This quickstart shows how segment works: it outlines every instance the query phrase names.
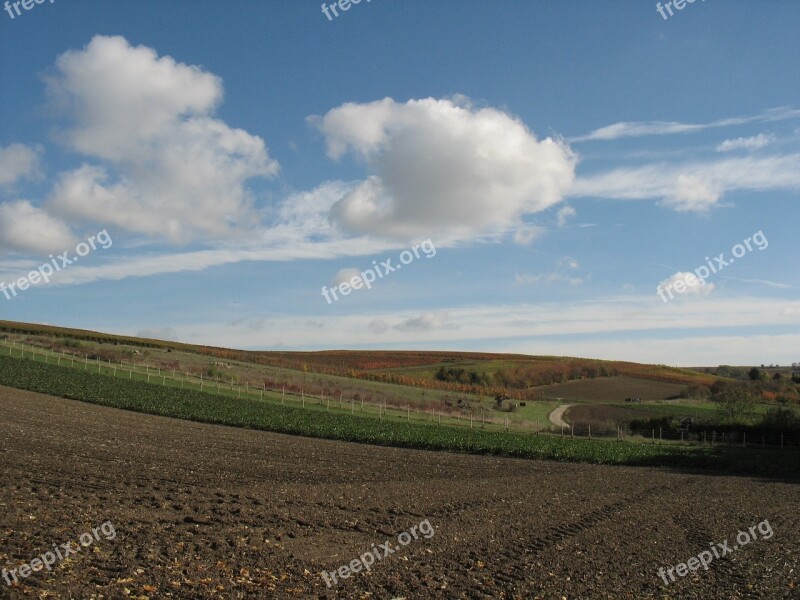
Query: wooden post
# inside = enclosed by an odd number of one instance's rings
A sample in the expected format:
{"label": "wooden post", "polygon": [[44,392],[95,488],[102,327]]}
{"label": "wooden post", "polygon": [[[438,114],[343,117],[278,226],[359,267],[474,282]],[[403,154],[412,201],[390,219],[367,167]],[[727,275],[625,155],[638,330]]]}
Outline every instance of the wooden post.
{"label": "wooden post", "polygon": [[780,437],[780,447],[782,451],[784,447],[784,436],[783,432],[781,432]]}
{"label": "wooden post", "polygon": [[746,432],[747,431],[743,432],[743,448],[746,448]]}
{"label": "wooden post", "polygon": [[662,427],[659,427],[659,442],[661,445],[662,441]]}
{"label": "wooden post", "polygon": [[591,438],[591,424],[589,424],[588,427],[588,436],[590,440]]}
{"label": "wooden post", "polygon": [[285,396],[285,386],[282,386],[282,405],[284,404]]}

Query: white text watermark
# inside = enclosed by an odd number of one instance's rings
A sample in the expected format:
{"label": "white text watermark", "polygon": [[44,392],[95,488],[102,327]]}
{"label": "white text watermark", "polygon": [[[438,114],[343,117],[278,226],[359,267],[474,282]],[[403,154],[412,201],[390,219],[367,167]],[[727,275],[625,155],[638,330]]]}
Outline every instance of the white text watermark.
{"label": "white text watermark", "polygon": [[[716,274],[735,262],[735,259],[740,258],[753,251],[753,243],[758,250],[763,250],[767,248],[769,243],[763,232],[759,230],[758,232],[747,238],[741,243],[735,245],[731,250],[732,258],[726,260],[725,254],[721,253],[712,259],[706,255],[707,265],[702,265],[691,272],[679,272],[659,284],[656,291],[665,303],[674,298],[673,291],[682,294],[686,292],[697,292],[707,285],[706,281],[712,274]],[[699,284],[701,288],[695,288]]]}
{"label": "white text watermark", "polygon": [[348,565],[344,565],[331,572],[323,571],[321,574],[329,589],[338,582],[337,578],[346,579],[353,573],[359,573],[363,570],[370,571],[375,561],[383,559],[411,543],[411,541],[419,539],[418,531],[426,539],[433,538],[435,531],[428,518],[417,525],[410,528],[408,532],[401,532],[397,538],[399,545],[392,546],[389,540],[380,545],[373,544],[371,550],[352,560]]}
{"label": "white text watermark", "polygon": [[371,289],[374,282],[393,272],[401,269],[403,265],[407,265],[420,257],[420,248],[428,260],[436,255],[436,248],[431,240],[427,239],[420,244],[414,245],[411,250],[404,250],[399,256],[400,264],[393,267],[391,258],[381,262],[373,261],[373,267],[352,275],[348,280],[342,282],[330,289],[326,286],[322,286],[322,294],[328,304],[338,300],[337,291],[343,296],[349,295],[354,289],[358,290],[364,287]]}
{"label": "white text watermark", "polygon": [[97,234],[89,237],[86,242],[79,243],[74,250],[77,256],[69,257],[69,252],[65,252],[56,256],[50,255],[51,261],[43,264],[35,270],[31,271],[25,276],[9,284],[0,281],[0,293],[4,294],[8,301],[17,296],[19,291],[26,291],[32,285],[49,283],[52,276],[57,272],[78,261],[80,257],[84,257],[97,248],[98,243],[102,249],[108,249],[113,245],[113,241],[105,228]]}
{"label": "white text watermark", "polygon": [[60,544],[53,544],[52,548],[31,561],[11,570],[2,569],[2,577],[9,587],[14,583],[19,583],[18,575],[23,578],[27,578],[33,573],[45,569],[49,572],[58,563],[71,555],[76,554],[83,548],[87,547],[95,542],[99,542],[101,532],[107,541],[114,540],[117,534],[112,521],[107,521],[98,527],[93,528],[91,532],[84,533],[79,536],[77,544],[70,541]]}
{"label": "white text watermark", "polygon": [[[675,573],[681,577],[685,577],[689,572],[696,571],[702,566],[704,570],[708,570],[709,566],[715,558],[719,559],[742,548],[751,542],[759,539],[756,535],[757,530],[761,535],[761,539],[771,539],[774,533],[767,519],[749,528],[748,531],[738,531],[736,538],[736,544],[731,548],[727,539],[721,543],[710,543],[711,550],[705,550],[690,558],[686,562],[666,568],[662,567],[657,572],[666,585],[676,580]],[[668,574],[670,579],[666,579]]]}

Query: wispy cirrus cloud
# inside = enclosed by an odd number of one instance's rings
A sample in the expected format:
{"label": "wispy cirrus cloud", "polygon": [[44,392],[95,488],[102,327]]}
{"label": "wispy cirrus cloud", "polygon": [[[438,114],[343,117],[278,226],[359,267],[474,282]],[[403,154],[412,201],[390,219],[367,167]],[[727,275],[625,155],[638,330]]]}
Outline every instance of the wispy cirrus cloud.
{"label": "wispy cirrus cloud", "polygon": [[571,138],[567,141],[573,143],[592,141],[607,141],[623,138],[680,134],[693,133],[709,129],[720,128],[763,122],[773,122],[800,118],[800,109],[789,107],[782,107],[768,110],[754,116],[727,118],[705,123],[696,124],[668,121],[620,122],[599,128],[587,134]]}
{"label": "wispy cirrus cloud", "polygon": [[774,136],[761,133],[751,137],[742,137],[726,140],[719,144],[716,149],[717,152],[727,152],[737,150],[756,150],[765,147],[774,141]]}
{"label": "wispy cirrus cloud", "polygon": [[680,211],[705,211],[718,202],[726,193],[740,191],[800,190],[800,154],[790,154],[782,156],[747,157],[679,164],[659,163],[633,167],[623,167],[595,175],[578,177],[568,196],[604,198],[622,200],[658,200],[668,207]]}

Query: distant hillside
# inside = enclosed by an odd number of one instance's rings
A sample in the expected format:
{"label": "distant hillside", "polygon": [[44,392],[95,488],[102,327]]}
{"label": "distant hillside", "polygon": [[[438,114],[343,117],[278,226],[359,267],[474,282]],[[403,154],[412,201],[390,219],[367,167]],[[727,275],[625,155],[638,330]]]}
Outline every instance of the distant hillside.
{"label": "distant hillside", "polygon": [[[621,376],[685,386],[694,385],[711,385],[717,377],[691,370],[627,362],[551,356],[435,351],[364,351],[336,350],[312,352],[248,351],[108,334],[92,331],[6,321],[0,321],[0,332],[26,336],[42,336],[50,340],[46,345],[54,349],[69,351],[70,341],[77,341],[181,351],[273,367],[387,383],[481,395],[505,395],[521,399],[533,399],[542,395],[538,387],[580,380],[589,380]],[[117,359],[112,348],[94,349],[101,358]]]}

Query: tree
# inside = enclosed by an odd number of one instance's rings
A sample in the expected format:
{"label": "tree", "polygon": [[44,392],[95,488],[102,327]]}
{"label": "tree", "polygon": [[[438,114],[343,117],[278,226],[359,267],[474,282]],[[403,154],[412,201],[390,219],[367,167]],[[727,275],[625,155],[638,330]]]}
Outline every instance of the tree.
{"label": "tree", "polygon": [[756,367],[752,367],[748,372],[748,376],[750,380],[755,381],[762,381],[767,379],[767,373],[764,371]]}
{"label": "tree", "polygon": [[755,404],[755,398],[751,392],[747,387],[740,385],[731,385],[724,388],[716,395],[712,399],[717,402],[724,419],[730,422],[738,422],[749,419],[753,415]]}

